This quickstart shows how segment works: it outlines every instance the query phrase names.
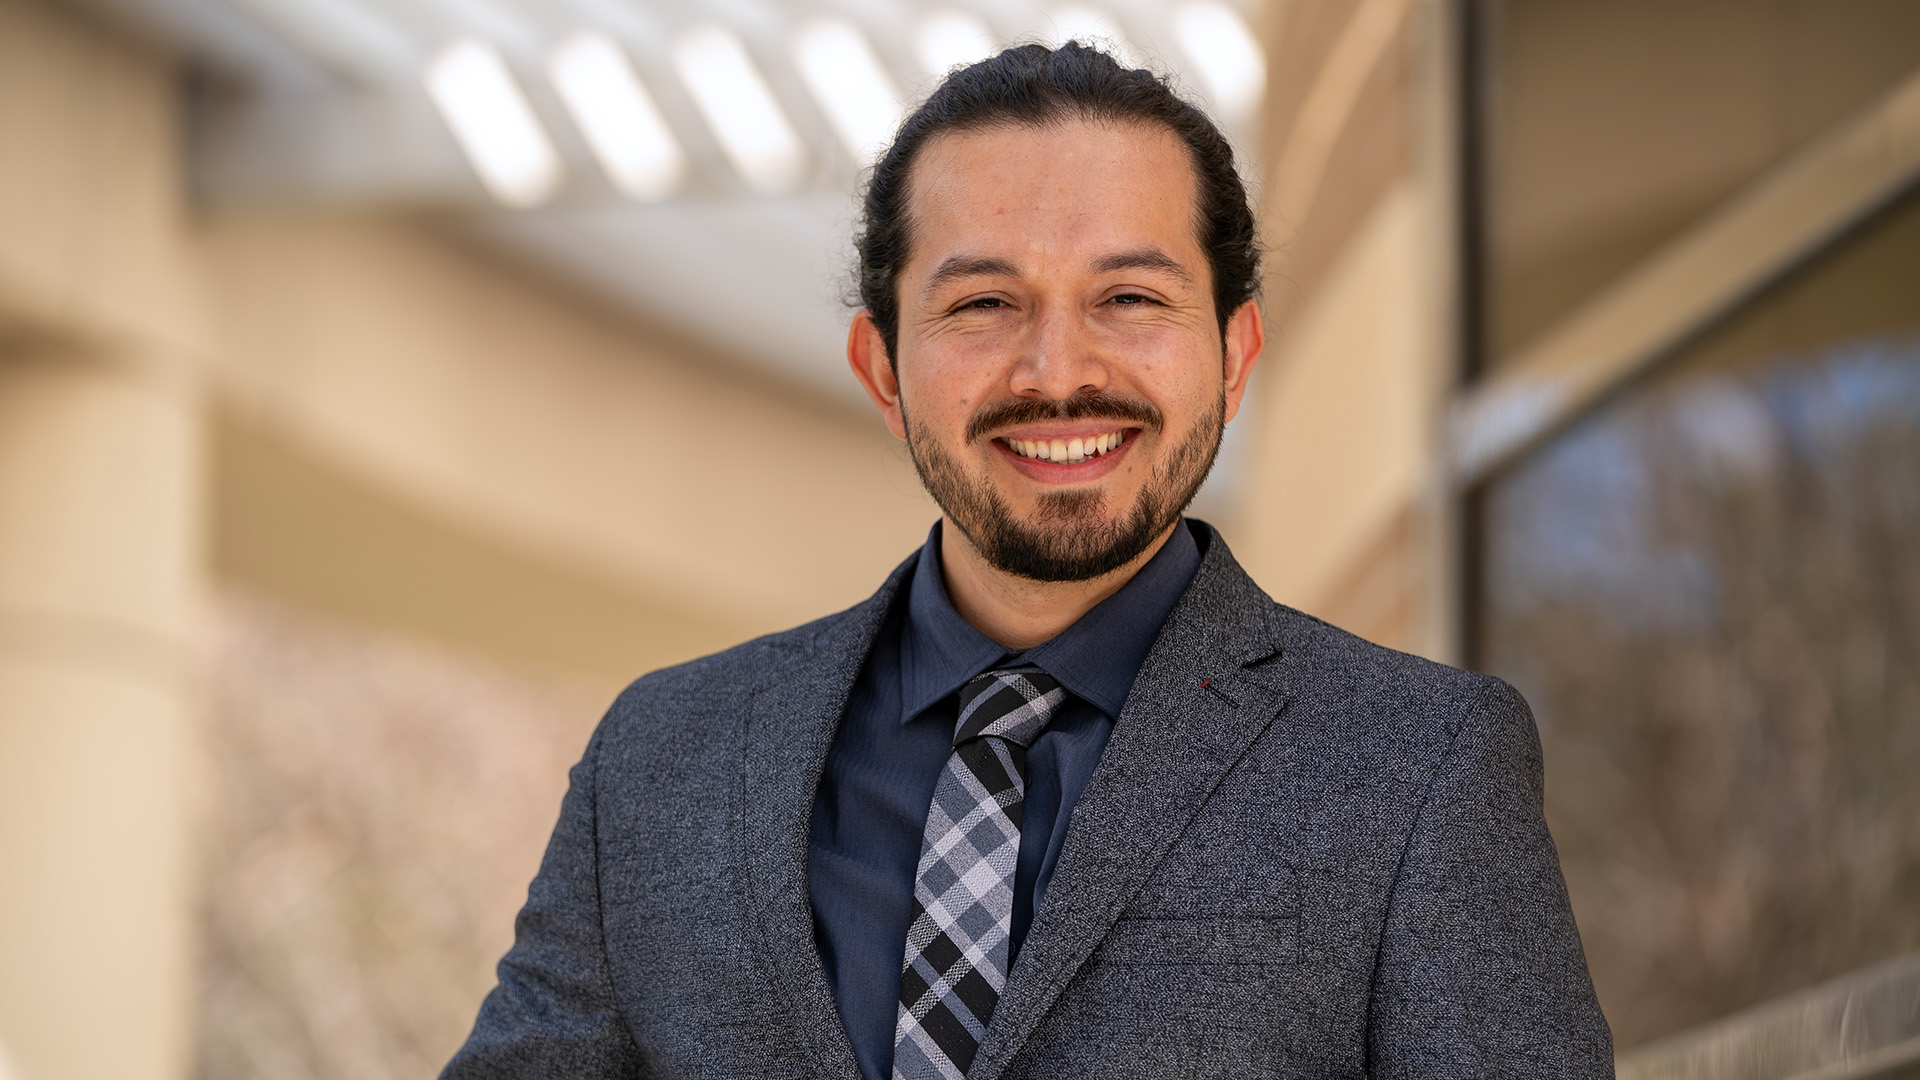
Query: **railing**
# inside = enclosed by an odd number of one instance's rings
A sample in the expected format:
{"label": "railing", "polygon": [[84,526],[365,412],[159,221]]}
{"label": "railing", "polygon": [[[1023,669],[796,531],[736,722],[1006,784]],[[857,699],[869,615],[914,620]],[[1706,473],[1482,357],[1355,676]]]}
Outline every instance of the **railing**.
{"label": "railing", "polygon": [[1920,1080],[1920,952],[1735,1015],[1719,1022],[1668,1039],[1621,1058],[1616,1069],[1619,1080]]}

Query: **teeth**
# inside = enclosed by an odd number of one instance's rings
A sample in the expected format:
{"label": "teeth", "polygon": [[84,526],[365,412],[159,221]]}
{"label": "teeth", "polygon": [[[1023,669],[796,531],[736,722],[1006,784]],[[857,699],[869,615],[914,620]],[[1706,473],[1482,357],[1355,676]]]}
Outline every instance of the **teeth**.
{"label": "teeth", "polygon": [[1023,457],[1066,464],[1077,464],[1109,452],[1123,443],[1123,433],[1116,432],[1092,437],[1076,437],[1068,439],[1040,440],[1007,439],[1005,444]]}

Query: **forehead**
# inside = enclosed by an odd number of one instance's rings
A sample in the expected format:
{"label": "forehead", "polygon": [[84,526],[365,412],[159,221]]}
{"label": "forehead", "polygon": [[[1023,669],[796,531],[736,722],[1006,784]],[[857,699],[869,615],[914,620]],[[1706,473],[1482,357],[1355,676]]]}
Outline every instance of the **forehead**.
{"label": "forehead", "polygon": [[914,166],[907,198],[913,234],[909,274],[960,250],[1011,257],[1067,256],[1156,246],[1184,262],[1201,260],[1197,235],[1196,177],[1184,142],[1164,127],[1133,122],[1107,123],[1074,119],[1043,126],[1011,126],[940,134],[927,142]]}

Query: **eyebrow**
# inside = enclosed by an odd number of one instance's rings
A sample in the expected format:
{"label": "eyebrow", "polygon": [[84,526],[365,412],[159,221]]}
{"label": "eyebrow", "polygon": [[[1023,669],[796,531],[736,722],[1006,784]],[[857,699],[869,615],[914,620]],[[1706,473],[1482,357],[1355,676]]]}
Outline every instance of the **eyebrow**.
{"label": "eyebrow", "polygon": [[1011,261],[1000,258],[984,256],[954,255],[944,260],[927,281],[924,291],[930,293],[948,283],[962,278],[989,276],[1018,276],[1018,269]]}
{"label": "eyebrow", "polygon": [[1094,273],[1109,273],[1124,270],[1155,270],[1167,273],[1190,286],[1194,281],[1194,276],[1187,268],[1170,256],[1156,248],[1147,248],[1101,256],[1090,265]]}
{"label": "eyebrow", "polygon": [[[951,282],[964,278],[995,276],[1019,277],[1018,267],[1007,259],[987,256],[954,255],[944,260],[928,279],[923,292],[930,293]],[[1108,273],[1135,269],[1154,270],[1166,273],[1189,285],[1194,283],[1194,275],[1177,260],[1155,247],[1105,255],[1093,261],[1090,268],[1095,273]]]}

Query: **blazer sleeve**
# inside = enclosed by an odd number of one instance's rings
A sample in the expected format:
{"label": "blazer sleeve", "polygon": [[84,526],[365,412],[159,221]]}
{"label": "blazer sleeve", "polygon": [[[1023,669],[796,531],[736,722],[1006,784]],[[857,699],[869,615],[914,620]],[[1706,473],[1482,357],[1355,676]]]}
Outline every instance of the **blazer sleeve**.
{"label": "blazer sleeve", "polygon": [[442,1080],[504,1080],[508,1078],[629,1078],[643,1075],[641,1056],[615,1004],[603,938],[597,860],[595,787],[604,723],[570,774],[570,786],[540,868],[515,923],[515,943],[497,966],[498,986],[484,999],[470,1037],[441,1073]]}
{"label": "blazer sleeve", "polygon": [[1369,1073],[1374,1078],[1612,1078],[1611,1033],[1597,1004],[1555,849],[1544,820],[1541,750],[1532,715],[1521,696],[1503,681],[1487,677],[1477,704],[1463,720],[1435,776],[1408,842],[1392,892],[1373,983],[1368,1025]]}

